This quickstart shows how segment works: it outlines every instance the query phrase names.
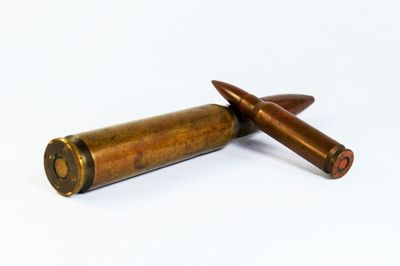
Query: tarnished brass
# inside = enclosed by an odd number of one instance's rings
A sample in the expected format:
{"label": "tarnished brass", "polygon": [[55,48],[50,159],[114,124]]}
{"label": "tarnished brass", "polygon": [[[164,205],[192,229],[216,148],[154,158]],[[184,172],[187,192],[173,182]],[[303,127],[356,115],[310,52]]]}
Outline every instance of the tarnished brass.
{"label": "tarnished brass", "polygon": [[345,175],[351,167],[354,159],[353,152],[323,133],[312,127],[278,105],[272,102],[265,101],[241,89],[229,84],[218,81],[212,81],[213,84],[221,94],[227,101],[249,117],[260,129],[307,160],[330,175],[334,178],[339,178]]}
{"label": "tarnished brass", "polygon": [[[253,123],[242,114],[235,111],[229,107],[211,104],[141,120],[55,139],[48,144],[44,157],[44,163],[46,174],[51,184],[60,194],[67,196],[91,190],[183,160],[219,149],[235,138],[250,134],[258,130]],[[313,96],[297,95],[278,95],[264,98],[262,99],[274,102],[296,115],[315,102]]]}

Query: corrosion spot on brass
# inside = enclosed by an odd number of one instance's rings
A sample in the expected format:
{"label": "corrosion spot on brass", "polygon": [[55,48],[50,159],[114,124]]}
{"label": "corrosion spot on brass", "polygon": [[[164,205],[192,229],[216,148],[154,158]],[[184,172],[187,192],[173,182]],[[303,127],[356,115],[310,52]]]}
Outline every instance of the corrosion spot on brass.
{"label": "corrosion spot on brass", "polygon": [[144,168],[146,167],[146,163],[144,159],[144,155],[143,152],[137,152],[136,156],[134,160],[134,164],[135,168],[139,170]]}

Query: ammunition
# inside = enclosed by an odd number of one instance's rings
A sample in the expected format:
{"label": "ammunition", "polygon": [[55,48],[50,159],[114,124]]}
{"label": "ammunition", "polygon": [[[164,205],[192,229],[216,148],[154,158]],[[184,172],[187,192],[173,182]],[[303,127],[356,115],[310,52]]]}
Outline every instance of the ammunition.
{"label": "ammunition", "polygon": [[[44,157],[44,165],[47,177],[53,187],[62,195],[67,196],[88,191],[171,164],[219,149],[235,138],[250,134],[258,130],[253,123],[242,114],[229,107],[214,104],[210,104],[181,111],[100,129],[52,140],[47,146]],[[262,99],[274,102],[296,115],[315,102],[313,96],[297,95],[278,95],[264,98]]]}
{"label": "ammunition", "polygon": [[339,178],[345,175],[351,167],[354,159],[353,152],[331,138],[301,120],[275,103],[271,102],[265,101],[234,86],[220,81],[212,81],[213,84],[224,98],[233,106],[237,107],[239,111],[245,114],[263,131],[293,151],[330,175],[334,178]]}

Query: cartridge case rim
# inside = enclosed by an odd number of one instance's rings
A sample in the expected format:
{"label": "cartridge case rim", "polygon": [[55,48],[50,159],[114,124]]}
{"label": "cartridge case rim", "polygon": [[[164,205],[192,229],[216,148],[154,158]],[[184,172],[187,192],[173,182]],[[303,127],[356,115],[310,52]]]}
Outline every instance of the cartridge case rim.
{"label": "cartridge case rim", "polygon": [[87,190],[92,182],[94,174],[93,160],[87,147],[84,142],[75,137],[66,137],[64,138],[58,138],[50,141],[45,151],[44,160],[44,165],[47,177],[51,185],[55,188],[57,192],[64,196],[69,196]]}
{"label": "cartridge case rim", "polygon": [[354,155],[353,151],[342,146],[343,148],[338,151],[335,155],[331,157],[329,161],[330,161],[329,172],[332,178],[337,179],[342,177],[347,174],[347,173],[350,169],[351,168],[354,161]]}

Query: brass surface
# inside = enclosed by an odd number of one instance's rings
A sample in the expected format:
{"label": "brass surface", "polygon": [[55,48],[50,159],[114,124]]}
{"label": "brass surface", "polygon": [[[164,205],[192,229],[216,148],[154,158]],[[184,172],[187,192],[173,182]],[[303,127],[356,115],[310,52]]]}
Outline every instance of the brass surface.
{"label": "brass surface", "polygon": [[330,174],[332,178],[339,178],[345,175],[351,167],[354,159],[354,155],[352,151],[346,148],[341,144],[331,138],[303,121],[273,102],[265,101],[245,91],[230,84],[218,81],[212,81],[213,84],[221,94],[227,101],[249,117],[260,129],[325,172]]}
{"label": "brass surface", "polygon": [[58,178],[62,178],[60,179],[66,178],[66,175],[67,177],[69,171],[69,167],[67,161],[63,158],[56,158],[54,162],[54,169]]}
{"label": "brass surface", "polygon": [[[229,107],[214,104],[210,104],[181,111],[95,130],[52,140],[47,147],[45,152],[44,163],[47,176],[51,184],[60,194],[67,196],[94,189],[177,162],[220,149],[233,139],[258,131],[254,124],[242,114]],[[273,101],[295,114],[299,113],[314,102],[314,97],[302,95],[278,95],[264,98],[269,101]]]}

